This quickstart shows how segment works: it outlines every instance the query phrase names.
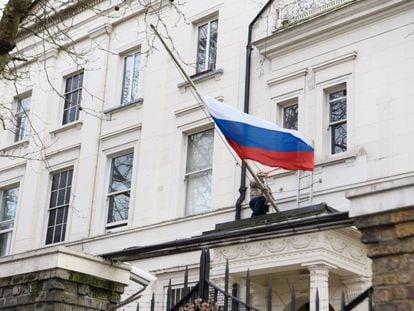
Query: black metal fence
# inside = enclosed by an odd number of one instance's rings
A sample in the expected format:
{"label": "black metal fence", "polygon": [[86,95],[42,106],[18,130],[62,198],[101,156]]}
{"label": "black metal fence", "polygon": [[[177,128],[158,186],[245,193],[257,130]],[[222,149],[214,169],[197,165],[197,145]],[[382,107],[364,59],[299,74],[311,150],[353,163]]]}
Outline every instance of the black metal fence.
{"label": "black metal fence", "polygon": [[[202,310],[221,311],[260,311],[255,307],[250,304],[250,271],[247,269],[245,280],[245,302],[240,299],[239,285],[235,284],[230,284],[230,273],[228,261],[226,263],[224,274],[224,289],[209,280],[210,270],[210,257],[208,249],[203,249],[200,258],[200,265],[199,282],[194,286],[190,287],[188,284],[188,268],[186,268],[184,275],[184,287],[178,291],[172,288],[171,279],[167,289],[167,297],[165,310],[170,311]],[[371,287],[346,304],[345,295],[342,291],[340,311],[350,311],[367,299],[368,301],[368,311],[373,311],[372,295],[373,289]],[[304,311],[309,310],[309,303],[297,307],[296,292],[294,287],[291,288],[290,307],[290,311]],[[266,303],[267,311],[272,311],[272,296],[273,287],[272,278],[269,276],[267,287],[267,299]],[[318,291],[316,291],[315,304],[315,310],[319,311],[320,301]],[[155,297],[153,293],[150,305],[150,311],[155,311]],[[139,303],[136,308],[139,310]]]}

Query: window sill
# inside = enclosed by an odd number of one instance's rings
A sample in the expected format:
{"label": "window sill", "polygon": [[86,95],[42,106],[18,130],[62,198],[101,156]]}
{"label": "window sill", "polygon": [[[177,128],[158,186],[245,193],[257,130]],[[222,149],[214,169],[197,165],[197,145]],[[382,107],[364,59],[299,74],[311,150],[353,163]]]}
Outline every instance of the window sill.
{"label": "window sill", "polygon": [[77,121],[72,122],[64,125],[58,128],[51,130],[49,133],[54,136],[57,134],[73,128],[79,128],[81,127],[83,123],[81,120],[77,120]]}
{"label": "window sill", "polygon": [[143,98],[138,98],[137,100],[123,105],[121,105],[111,108],[104,110],[104,114],[111,114],[116,113],[120,111],[126,110],[132,107],[140,108],[142,106],[143,102]]}
{"label": "window sill", "polygon": [[[219,69],[211,70],[195,74],[190,77],[194,83],[197,83],[213,79],[213,77],[216,81],[220,80],[221,77],[224,72],[224,70],[220,68]],[[182,82],[178,84],[177,83],[177,88],[184,92],[186,91],[187,87],[189,87],[189,82]]]}
{"label": "window sill", "polygon": [[325,167],[342,163],[355,160],[356,159],[358,155],[356,152],[349,151],[342,153],[338,154],[330,155],[325,158],[321,159],[315,163],[315,167]]}
{"label": "window sill", "polygon": [[29,143],[29,140],[25,139],[17,142],[12,143],[12,144],[5,147],[1,149],[0,150],[0,154],[2,154],[10,150],[16,149],[18,148],[22,148],[26,147]]}
{"label": "window sill", "polygon": [[128,222],[127,220],[125,221],[121,221],[109,224],[106,225],[106,233],[113,233],[125,230],[126,229],[128,229]]}

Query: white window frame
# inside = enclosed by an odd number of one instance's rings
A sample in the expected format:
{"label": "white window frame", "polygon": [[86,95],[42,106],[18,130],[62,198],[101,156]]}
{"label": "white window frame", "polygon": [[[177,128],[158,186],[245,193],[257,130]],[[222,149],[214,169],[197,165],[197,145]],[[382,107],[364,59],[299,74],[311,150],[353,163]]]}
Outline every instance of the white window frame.
{"label": "white window frame", "polygon": [[[45,245],[54,245],[65,242],[67,238],[69,218],[70,209],[72,200],[73,193],[74,175],[75,173],[73,165],[69,167],[66,167],[59,170],[55,171],[50,174],[51,178],[50,180],[49,195],[49,199],[47,203],[48,204],[46,222],[46,232],[44,242]],[[51,201],[53,188],[53,177],[58,174],[65,172],[69,172],[67,171],[72,171],[72,177],[70,185],[70,189],[69,199],[68,203],[58,206],[58,205],[51,207]],[[63,222],[57,225],[64,224],[65,226],[64,234],[64,238],[57,242],[53,242],[54,238],[54,234],[53,234],[51,243],[47,243],[47,237],[49,226],[50,215],[51,211],[57,210],[59,209],[66,209],[66,219],[64,223]],[[57,226],[56,220],[53,226],[54,228]],[[68,184],[64,187],[68,189]],[[65,188],[65,192],[68,190]],[[56,200],[59,198],[57,196]]]}
{"label": "white window frame", "polygon": [[17,188],[18,190],[17,198],[16,209],[14,212],[14,218],[9,220],[3,221],[0,222],[1,226],[2,225],[12,224],[11,227],[3,229],[2,230],[0,226],[0,235],[3,234],[10,234],[7,243],[5,254],[1,255],[0,256],[6,256],[10,254],[10,250],[13,236],[13,232],[15,227],[15,222],[20,199],[20,184],[12,184],[14,185],[9,185],[0,189],[0,209],[4,208],[3,204],[3,200],[4,192]]}
{"label": "white window frame", "polygon": [[[123,69],[122,74],[122,83],[121,92],[120,105],[126,105],[131,104],[137,102],[139,98],[140,84],[140,78],[141,60],[142,56],[141,51],[140,49],[136,49],[132,51],[124,54],[122,56]],[[126,71],[127,59],[129,57],[134,57],[134,61],[133,64],[135,65],[135,58],[138,57],[138,69],[137,67],[138,75],[137,96],[137,98],[133,100],[131,99],[132,91],[133,78],[135,70],[131,70],[130,82],[130,86],[128,92],[127,100],[124,100],[123,92],[125,84],[125,75]],[[134,65],[133,69],[135,69]]]}
{"label": "white window frame", "polygon": [[[105,226],[107,230],[115,229],[120,227],[124,227],[128,225],[128,221],[131,217],[132,188],[133,186],[132,182],[134,178],[134,174],[135,158],[135,150],[131,149],[112,155],[109,159],[109,164],[110,162],[109,169],[110,169],[107,189],[106,200],[106,204],[107,208],[106,209]],[[130,184],[130,188],[117,191],[110,192],[111,188],[111,184],[113,175],[113,169],[114,159],[125,156],[130,154],[132,155],[132,168]],[[129,192],[128,217],[123,220],[111,222],[108,222],[109,215],[110,209],[111,197]]]}
{"label": "white window frame", "polygon": [[[327,121],[328,126],[327,128],[328,132],[329,148],[329,155],[333,156],[345,154],[349,151],[349,126],[348,122],[349,108],[349,94],[348,85],[345,81],[344,83],[340,83],[328,88],[324,89],[327,106]],[[334,152],[334,136],[333,127],[342,124],[346,124],[346,150],[339,152]],[[345,101],[346,109],[346,118],[331,122],[331,104],[344,98],[345,98],[346,102]],[[342,90],[345,90],[346,94],[345,96],[331,100],[329,98],[331,94]]]}
{"label": "white window frame", "polygon": [[[219,21],[218,16],[213,17],[215,18],[210,18],[210,19],[203,22],[198,23],[196,26],[197,31],[196,40],[196,60],[195,64],[196,70],[196,74],[199,74],[209,70],[215,70],[216,67],[217,69],[217,50],[218,52],[217,46],[215,51],[216,53],[216,57],[213,68],[209,68],[210,47],[211,27],[211,23],[216,22],[217,22],[217,41],[216,46],[218,43],[218,31]],[[205,26],[207,25],[206,53],[204,61],[204,67],[199,69],[198,61],[199,49],[199,32],[201,27]]]}
{"label": "white window frame", "polygon": [[[65,76],[64,77],[64,81],[63,86],[64,90],[63,95],[63,99],[62,120],[61,125],[63,126],[79,121],[80,117],[81,106],[82,98],[82,92],[85,80],[85,74],[84,70],[79,70],[77,71],[72,73]],[[66,97],[70,94],[76,93],[74,92],[79,92],[79,97],[76,106],[76,115],[74,120],[70,120],[66,122],[65,116],[65,112],[66,110],[70,111],[71,105],[67,109],[66,106],[66,101],[67,103]],[[66,88],[67,82],[68,80],[73,78],[78,75],[82,75],[82,83],[79,88],[69,90],[69,92]]]}
{"label": "white window frame", "polygon": [[[189,210],[188,201],[188,193],[189,181],[191,177],[210,172],[212,177],[213,173],[213,167],[214,145],[214,140],[215,132],[214,128],[206,128],[204,129],[200,129],[199,131],[195,131],[187,134],[185,138],[186,138],[186,142],[185,163],[185,172],[184,176],[185,184],[185,215],[188,216],[199,214],[196,212]],[[194,171],[187,172],[187,164],[189,153],[188,155],[189,149],[189,137],[195,135],[212,130],[213,140],[212,161],[211,166],[202,169],[198,169]],[[211,211],[212,206],[210,206],[208,211],[200,212],[202,213],[206,212]],[[212,186],[210,189],[210,197],[212,193]]]}
{"label": "white window frame", "polygon": [[[16,123],[14,136],[13,141],[15,143],[19,142],[26,139],[30,131],[30,119],[29,121],[31,107],[32,105],[32,98],[31,94],[26,94],[28,95],[18,97],[16,100],[16,112],[14,118],[14,119]],[[25,100],[30,100],[28,109],[24,109],[22,103]],[[19,120],[21,120],[24,119],[24,122],[19,124]]]}

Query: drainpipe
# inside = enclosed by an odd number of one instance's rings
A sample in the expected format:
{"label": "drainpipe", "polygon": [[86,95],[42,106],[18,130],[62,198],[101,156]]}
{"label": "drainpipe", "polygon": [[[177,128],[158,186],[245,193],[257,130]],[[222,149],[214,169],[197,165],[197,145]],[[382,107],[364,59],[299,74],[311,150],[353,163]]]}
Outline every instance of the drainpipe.
{"label": "drainpipe", "polygon": [[[246,48],[246,54],[245,77],[244,102],[244,112],[247,113],[249,112],[250,82],[251,68],[252,37],[252,31],[255,24],[265,10],[269,7],[273,0],[269,0],[250,23],[248,29],[248,38]],[[241,171],[241,178],[239,190],[240,195],[236,202],[235,220],[241,220],[241,214],[242,204],[245,199],[246,195],[247,188],[246,183],[246,166],[244,162],[242,162]]]}

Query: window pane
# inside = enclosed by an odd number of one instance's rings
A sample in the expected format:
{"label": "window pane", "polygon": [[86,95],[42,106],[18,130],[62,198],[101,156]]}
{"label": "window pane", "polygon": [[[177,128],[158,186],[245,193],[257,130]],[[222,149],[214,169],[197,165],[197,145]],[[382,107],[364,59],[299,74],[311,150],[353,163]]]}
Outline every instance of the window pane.
{"label": "window pane", "polygon": [[347,118],[347,111],[346,102],[346,98],[343,98],[330,103],[330,122],[333,122],[343,120]]}
{"label": "window pane", "polygon": [[342,90],[330,93],[329,95],[329,99],[330,101],[341,97],[346,97],[346,89],[344,89]]}
{"label": "window pane", "polygon": [[218,21],[216,20],[217,21],[212,21],[210,24],[210,37],[209,54],[209,58],[208,56],[209,62],[208,69],[212,69],[211,70],[215,69],[216,60],[217,42],[218,25]]}
{"label": "window pane", "polygon": [[2,203],[0,211],[0,222],[14,219],[17,206],[17,202],[19,189],[17,186],[16,188],[14,188],[3,191],[3,196]]}
{"label": "window pane", "polygon": [[130,193],[128,192],[124,193],[118,195],[110,196],[109,208],[108,219],[108,223],[110,223],[124,220],[128,219],[128,209],[129,207]]}
{"label": "window pane", "polygon": [[208,24],[207,24],[200,26],[198,29],[198,37],[197,58],[197,62],[196,71],[199,72],[206,70],[206,54],[207,44]]}
{"label": "window pane", "polygon": [[192,175],[187,177],[187,183],[186,206],[186,213],[192,215],[190,214],[195,214],[205,212],[210,210],[211,202],[211,170],[206,172],[199,174]]}
{"label": "window pane", "polygon": [[119,191],[130,189],[131,185],[132,168],[133,162],[133,153],[115,158],[112,161],[112,178],[110,188],[110,192],[114,192]]}
{"label": "window pane", "polygon": [[0,256],[3,256],[8,254],[9,247],[11,236],[11,232],[7,232],[5,233],[1,233],[0,236]]}
{"label": "window pane", "polygon": [[65,97],[64,111],[63,120],[63,125],[78,120],[79,116],[79,108],[81,99],[82,89],[83,77],[83,73],[81,73],[68,78],[66,79]]}
{"label": "window pane", "polygon": [[20,99],[18,102],[17,107],[17,111],[15,116],[16,124],[15,134],[14,141],[16,142],[21,140],[25,138],[27,134],[28,130],[28,119],[27,117],[30,112],[31,101],[31,97],[25,97],[27,98]]}
{"label": "window pane", "polygon": [[133,72],[132,85],[131,96],[130,101],[132,102],[138,99],[138,84],[139,74],[140,54],[138,53],[137,52],[134,56],[134,65]]}
{"label": "window pane", "polygon": [[188,136],[188,147],[187,154],[186,173],[193,172],[202,169],[208,168],[212,166],[213,152],[214,132],[212,129],[207,131]]}
{"label": "window pane", "polygon": [[283,127],[287,129],[291,129],[296,130],[298,129],[298,105],[291,105],[293,106],[284,107],[283,110]]}
{"label": "window pane", "polygon": [[46,239],[46,244],[49,244],[64,241],[65,235],[65,231],[69,206],[70,199],[73,170],[71,169],[53,175],[52,181],[52,185],[51,198],[49,207],[50,209],[49,214],[48,227]]}
{"label": "window pane", "polygon": [[123,86],[122,93],[121,104],[126,104],[134,101],[138,99],[138,84],[139,76],[140,56],[139,52],[128,56],[124,58],[124,65]]}
{"label": "window pane", "polygon": [[332,153],[334,154],[344,152],[347,150],[347,126],[346,122],[341,124],[332,126]]}

